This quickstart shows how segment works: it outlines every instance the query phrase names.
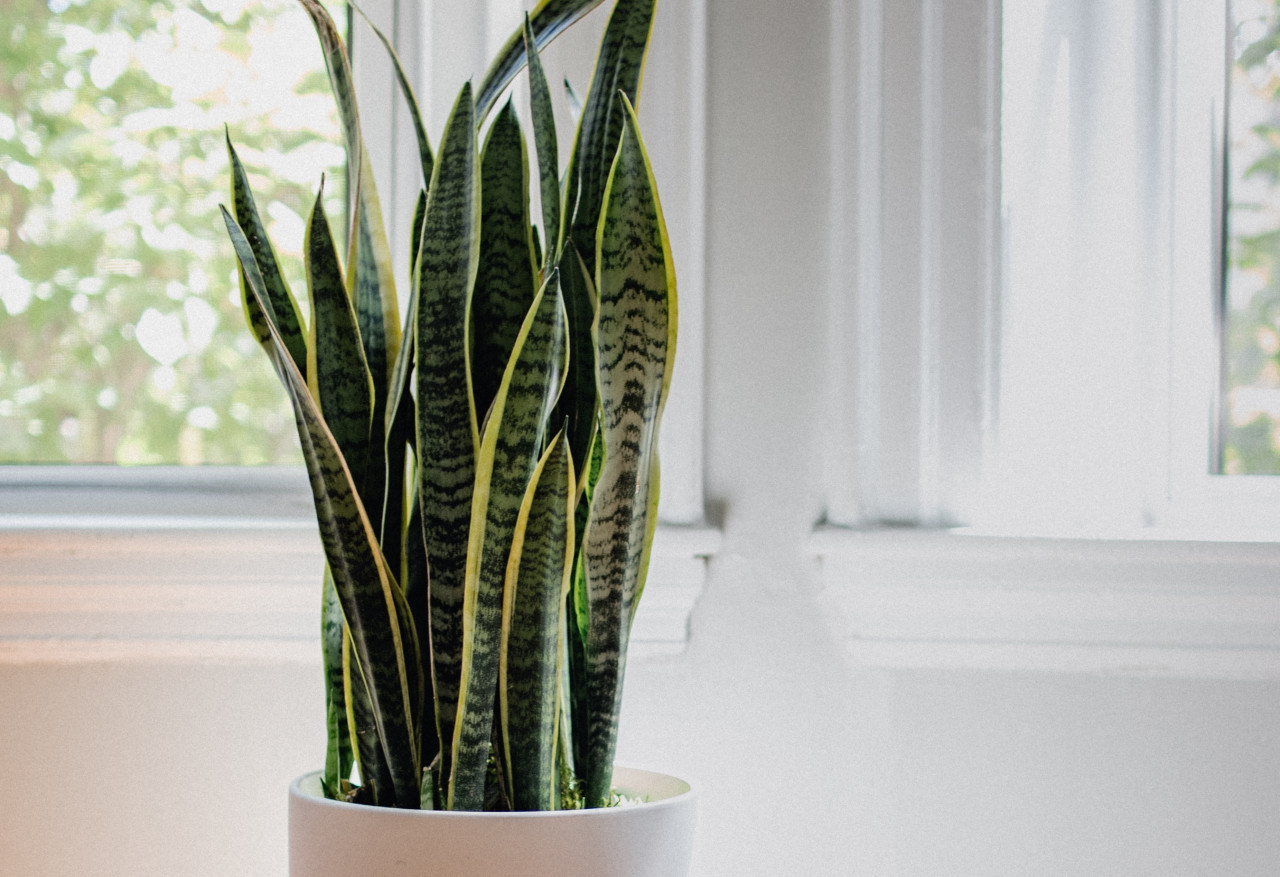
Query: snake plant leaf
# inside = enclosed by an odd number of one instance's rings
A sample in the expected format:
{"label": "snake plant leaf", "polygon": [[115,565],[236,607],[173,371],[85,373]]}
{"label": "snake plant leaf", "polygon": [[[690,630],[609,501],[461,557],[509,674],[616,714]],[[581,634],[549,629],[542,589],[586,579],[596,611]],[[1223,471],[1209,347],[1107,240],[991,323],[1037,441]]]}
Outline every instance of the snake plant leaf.
{"label": "snake plant leaf", "polygon": [[484,808],[487,766],[492,742],[500,656],[504,581],[521,505],[547,437],[548,418],[561,387],[568,353],[565,341],[566,320],[557,277],[554,272],[539,291],[522,326],[487,423],[477,461],[467,560],[461,677],[449,789],[449,809],[474,810]]}
{"label": "snake plant leaf", "polygon": [[566,724],[576,764],[586,763],[586,759],[589,704],[586,665],[586,634],[590,621],[590,608],[585,577],[581,538],[586,529],[595,485],[598,481],[603,462],[603,443],[598,428],[589,442],[588,464],[585,472],[579,474],[578,497],[575,509],[575,535],[578,540],[565,619],[567,675],[569,679],[567,713],[579,719]]}
{"label": "snake plant leaf", "polygon": [[322,650],[325,674],[327,729],[327,744],[323,786],[327,798],[335,799],[340,796],[343,781],[349,781],[353,764],[352,745],[345,692],[343,660],[344,622],[331,571],[326,566],[322,597]]}
{"label": "snake plant leaf", "polygon": [[477,415],[483,419],[498,390],[517,335],[536,292],[537,265],[534,259],[529,220],[528,171],[526,147],[514,106],[509,100],[494,118],[481,157],[481,202],[480,257],[471,307],[472,375]]}
{"label": "snake plant leaf", "polygon": [[[495,104],[502,92],[525,64],[526,56],[523,27],[515,31],[499,50],[490,65],[476,93],[477,121],[483,121]],[[570,26],[600,4],[603,0],[541,0],[529,15],[537,46],[543,48]]]}
{"label": "snake plant leaf", "polygon": [[[424,188],[419,194],[415,210],[411,240],[411,296],[400,348],[389,388],[386,415],[386,473],[387,494],[384,506],[381,536],[384,552],[388,557],[401,559],[401,582],[405,583],[405,511],[408,498],[404,487],[409,470],[409,449],[415,445],[416,406],[409,384],[413,372],[417,311],[417,269],[419,245],[422,226],[425,217],[426,193]],[[416,485],[410,492],[416,496]]]}
{"label": "snake plant leaf", "polygon": [[[299,0],[311,19],[321,46],[344,134],[349,166],[353,175],[351,209],[352,233],[349,240],[348,277],[369,368],[374,384],[374,413],[375,437],[371,444],[369,467],[371,471],[382,471],[386,463],[381,459],[385,446],[384,428],[388,390],[401,340],[399,314],[390,249],[369,156],[362,137],[349,60],[339,31],[319,0]],[[371,478],[366,500],[381,520],[385,483]]]}
{"label": "snake plant leaf", "polygon": [[632,106],[622,93],[618,98],[624,121],[623,135],[607,183],[597,243],[598,349],[603,467],[594,489],[583,547],[584,567],[590,614],[586,635],[588,698],[587,763],[581,766],[587,806],[603,805],[609,793],[627,643],[635,608],[642,592],[656,519],[658,472],[656,433],[671,378],[677,317],[675,280],[669,243],[655,185]]}
{"label": "snake plant leaf", "polygon": [[382,30],[376,25],[360,5],[353,2],[349,5],[358,12],[382,43],[392,61],[398,84],[409,108],[411,120],[414,126],[424,183],[425,186],[431,179],[434,160],[428,136],[421,114],[414,90],[392,43]]}
{"label": "snake plant leaf", "polygon": [[573,516],[575,478],[564,434],[559,432],[539,462],[519,510],[506,576],[499,672],[500,721],[510,796],[514,810],[552,810],[559,782],[557,759],[562,639],[564,635],[563,615],[574,551]]}
{"label": "snake plant leaf", "polygon": [[[405,597],[414,621],[418,641],[421,645],[422,676],[426,686],[431,686],[425,691],[430,703],[435,703],[434,680],[430,665],[431,653],[429,569],[416,480],[408,500],[408,517],[404,538],[402,567],[404,571],[404,585]],[[433,715],[425,717],[420,729],[420,749],[423,762],[436,761],[438,766],[441,749],[439,732]]]}
{"label": "snake plant leaf", "polygon": [[[307,351],[304,333],[296,302],[288,288],[256,207],[245,170],[232,144],[229,133],[225,133],[232,178],[232,201],[235,218],[244,232],[261,275],[261,287],[266,293],[264,312],[277,327],[295,364],[306,375]],[[265,346],[269,345],[269,333],[264,326],[253,326],[251,320],[251,325],[259,342]],[[242,295],[247,299],[247,280],[241,276]]]}
{"label": "snake plant leaf", "polygon": [[526,52],[528,59],[528,77],[530,92],[530,104],[535,147],[538,160],[543,239],[546,243],[544,257],[554,262],[556,255],[555,247],[560,235],[560,206],[561,190],[559,176],[558,142],[550,92],[531,25],[526,14],[524,36]]}
{"label": "snake plant leaf", "polygon": [[567,235],[575,241],[591,275],[595,276],[595,240],[604,191],[624,123],[624,114],[615,98],[619,91],[625,93],[633,106],[637,104],[657,0],[618,0],[606,28],[577,133],[567,172],[566,210],[573,210]]}
{"label": "snake plant leaf", "polygon": [[341,451],[352,467],[361,498],[369,497],[368,482],[371,477],[383,479],[383,472],[367,473],[359,467],[367,458],[373,407],[373,387],[366,361],[355,314],[348,296],[329,225],[323,211],[323,180],[306,228],[304,250],[312,317],[307,370],[309,389]]}
{"label": "snake plant leaf", "polygon": [[350,633],[344,626],[343,651],[343,670],[344,698],[347,710],[346,719],[353,739],[355,760],[360,776],[360,799],[375,806],[396,806],[394,783],[387,757],[381,743],[375,710],[368,688],[353,652]]}
{"label": "snake plant leaf", "polygon": [[[383,556],[349,468],[299,369],[293,364],[280,334],[271,326],[271,354],[289,392],[312,491],[322,543],[352,642],[352,651],[368,695],[393,786],[391,799],[397,806],[418,807],[421,766],[418,747],[418,721],[423,692],[417,639],[404,597]],[[249,310],[264,311],[260,272],[249,268],[253,256],[243,232],[224,207],[222,213],[249,286]]]}
{"label": "snake plant leaf", "polygon": [[598,420],[595,337],[596,307],[595,288],[575,243],[569,240],[560,256],[559,271],[568,319],[570,344],[570,360],[565,389],[558,403],[556,417],[567,422],[567,435],[576,470],[582,478],[590,472],[588,457]]}
{"label": "snake plant leaf", "polygon": [[480,192],[472,89],[469,83],[461,90],[443,134],[428,192],[419,260],[415,341],[416,346],[418,490],[428,562],[433,683],[435,687],[436,721],[442,746],[442,783],[453,760],[447,749],[452,742],[461,669],[463,596],[466,572],[466,554],[477,448],[479,441],[467,350],[470,302],[479,256]]}

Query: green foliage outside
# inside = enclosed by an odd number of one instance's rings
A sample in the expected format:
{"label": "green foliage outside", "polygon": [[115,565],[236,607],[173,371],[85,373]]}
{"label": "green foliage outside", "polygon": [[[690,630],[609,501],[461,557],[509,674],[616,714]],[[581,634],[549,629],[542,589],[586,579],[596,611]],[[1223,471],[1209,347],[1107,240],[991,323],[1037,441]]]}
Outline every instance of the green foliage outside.
{"label": "green foliage outside", "polygon": [[229,199],[224,124],[233,134],[286,265],[299,265],[305,216],[323,171],[331,216],[343,215],[343,156],[322,60],[305,15],[294,0],[0,0],[0,462],[216,463],[229,464],[298,462],[293,420],[275,375],[245,326],[239,284],[217,205]]}
{"label": "green foliage outside", "polygon": [[1226,286],[1226,345],[1221,469],[1226,474],[1280,474],[1280,4],[1275,0],[1237,0],[1232,6],[1234,17],[1234,62],[1230,82],[1230,154],[1228,180],[1229,199]]}

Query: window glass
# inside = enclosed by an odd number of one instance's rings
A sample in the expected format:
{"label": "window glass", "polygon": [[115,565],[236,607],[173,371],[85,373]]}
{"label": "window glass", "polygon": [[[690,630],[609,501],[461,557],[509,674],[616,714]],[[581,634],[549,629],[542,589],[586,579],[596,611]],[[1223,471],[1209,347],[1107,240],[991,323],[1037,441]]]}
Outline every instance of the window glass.
{"label": "window glass", "polygon": [[224,129],[235,141],[295,295],[305,300],[300,255],[304,223],[324,173],[327,212],[340,234],[344,160],[320,52],[307,16],[294,0],[5,0],[0,25],[0,462],[220,463],[280,463],[300,460],[288,405],[266,358],[245,328],[235,263],[217,205],[230,201]]}
{"label": "window glass", "polygon": [[1227,216],[1225,288],[1223,312],[1224,357],[1221,468],[1226,474],[1280,474],[1280,7],[1275,0],[1231,0],[1231,61],[1228,81]]}

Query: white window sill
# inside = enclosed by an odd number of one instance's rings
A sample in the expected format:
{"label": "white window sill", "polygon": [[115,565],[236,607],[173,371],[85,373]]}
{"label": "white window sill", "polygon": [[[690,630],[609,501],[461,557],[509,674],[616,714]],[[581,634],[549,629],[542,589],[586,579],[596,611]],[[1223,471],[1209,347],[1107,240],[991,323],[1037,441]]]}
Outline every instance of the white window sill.
{"label": "white window sill", "polygon": [[[319,662],[319,589],[324,564],[305,475],[301,469],[120,469],[113,467],[7,467],[0,471],[0,663],[92,661]],[[679,653],[686,644],[689,614],[703,587],[707,558],[719,548],[719,532],[704,527],[659,526],[647,589],[633,629],[632,655]]]}
{"label": "white window sill", "polygon": [[813,535],[809,549],[817,559],[825,595],[834,603],[834,621],[853,661],[864,665],[907,668],[1105,673],[1217,678],[1280,678],[1280,542],[1175,538],[1173,534],[1144,533],[1130,538],[1070,538],[990,536],[959,531],[823,529]]}

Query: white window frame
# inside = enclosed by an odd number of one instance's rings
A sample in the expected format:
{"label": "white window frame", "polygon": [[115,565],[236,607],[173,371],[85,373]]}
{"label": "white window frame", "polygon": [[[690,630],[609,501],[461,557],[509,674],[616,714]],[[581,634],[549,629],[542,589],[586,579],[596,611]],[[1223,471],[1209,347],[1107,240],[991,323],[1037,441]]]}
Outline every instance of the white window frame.
{"label": "white window frame", "polygon": [[[301,468],[41,466],[0,466],[0,662],[104,660],[319,662],[317,596],[323,562],[305,473]],[[702,454],[706,28],[705,3],[665,5],[657,23],[646,94],[664,134],[648,143],[664,198],[681,284],[681,334],[674,394],[667,409],[662,440],[665,490],[645,601],[633,629],[633,655],[679,652],[687,641],[689,615],[705,581],[707,558],[717,550],[720,537],[703,519]],[[431,69],[459,69],[458,45],[450,34],[479,32],[475,58],[482,58],[505,37],[509,21],[519,23],[519,3],[496,0],[474,4],[368,0],[362,7],[397,44],[399,56],[419,82],[428,118],[442,117],[454,99],[428,75]],[[414,137],[380,44],[358,23],[353,50],[362,116],[384,205],[392,214],[393,250],[408,236],[406,215],[420,185]],[[593,51],[596,36],[577,37],[573,49]],[[548,51],[548,67],[561,63]]]}
{"label": "white window frame", "polygon": [[[1089,393],[1075,394],[1065,425],[1132,408],[1123,438],[1148,451],[1108,460],[1083,429],[1059,438],[1059,456],[1047,460],[1018,443],[1009,360],[1020,354],[1002,328],[1010,304],[1009,216],[1002,216],[1001,113],[1002,5],[1000,0],[865,0],[849,4],[832,0],[832,101],[828,371],[833,408],[826,441],[827,516],[810,541],[831,624],[855,663],[882,666],[1233,677],[1280,676],[1280,490],[1278,480],[1207,475],[1214,382],[1213,269],[1212,85],[1203,44],[1203,0],[1147,0],[1134,4],[1078,4],[1122,18],[1121,27],[1094,29],[1147,57],[1127,99],[1145,108],[1144,124],[1112,134],[1145,154],[1129,194],[1097,176],[1086,193],[1142,242],[1125,254],[1125,320],[1141,330],[1126,336],[1089,309],[1064,331],[1101,333],[1111,346],[1096,352],[1106,362],[1133,362],[1121,399],[1095,410]],[[1009,497],[1006,488],[1017,465],[1030,465],[1032,491]],[[1045,361],[1071,368],[1063,345]],[[1102,448],[1122,437],[1107,433]]]}

